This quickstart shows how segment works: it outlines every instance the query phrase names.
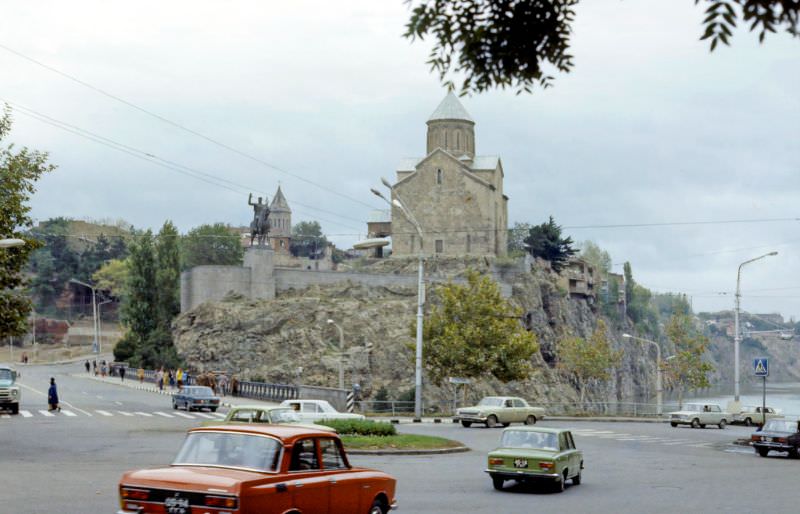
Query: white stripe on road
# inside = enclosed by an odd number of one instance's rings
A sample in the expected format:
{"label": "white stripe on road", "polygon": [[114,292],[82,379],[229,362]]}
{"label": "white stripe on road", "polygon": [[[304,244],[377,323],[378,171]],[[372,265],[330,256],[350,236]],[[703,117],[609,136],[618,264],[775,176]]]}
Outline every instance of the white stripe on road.
{"label": "white stripe on road", "polygon": [[19,412],[24,418],[28,418],[33,416],[33,415],[30,411],[24,410],[19,411]]}
{"label": "white stripe on road", "polygon": [[222,413],[216,412],[212,413],[213,416],[217,416],[219,418],[225,418],[226,416],[227,415]]}
{"label": "white stripe on road", "polygon": [[688,440],[674,440],[670,442],[664,442],[660,444],[668,446],[677,445],[684,445],[688,443],[692,443],[696,441]]}
{"label": "white stripe on road", "polygon": [[173,416],[169,414],[163,412],[155,411],[154,414],[164,417],[168,418],[172,418]]}
{"label": "white stripe on road", "polygon": [[97,413],[108,417],[113,416],[113,414],[109,412],[102,410],[95,410]]}
{"label": "white stripe on road", "polygon": [[134,413],[135,414],[146,417],[152,417],[152,414],[144,412],[138,411]]}
{"label": "white stripe on road", "polygon": [[209,414],[204,413],[200,412],[196,412],[195,415],[208,419],[215,419],[215,417]]}
{"label": "white stripe on road", "polygon": [[11,416],[8,414],[2,414],[1,416],[0,414],[0,418],[6,419],[10,419]]}
{"label": "white stripe on road", "polygon": [[130,417],[134,415],[135,414],[129,413],[131,412],[121,411],[116,411],[121,415]]}
{"label": "white stripe on road", "polygon": [[175,411],[177,412],[173,412],[174,415],[189,419],[195,419],[194,416],[184,413]]}
{"label": "white stripe on road", "polygon": [[64,410],[62,409],[61,413],[69,417],[75,417],[78,415],[73,412],[68,410]]}
{"label": "white stripe on road", "polygon": [[54,416],[51,412],[43,410],[39,410],[39,411],[43,416],[50,417],[54,417]]}

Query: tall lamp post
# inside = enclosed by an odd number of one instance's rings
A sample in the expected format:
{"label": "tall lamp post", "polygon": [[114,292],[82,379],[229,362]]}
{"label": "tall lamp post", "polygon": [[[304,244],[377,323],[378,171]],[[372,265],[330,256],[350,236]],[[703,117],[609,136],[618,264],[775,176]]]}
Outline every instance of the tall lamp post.
{"label": "tall lamp post", "polygon": [[[423,309],[425,300],[424,279],[424,265],[423,246],[424,236],[420,225],[416,219],[399,199],[393,194],[394,198],[390,201],[376,189],[371,189],[371,192],[385,201],[392,206],[397,207],[404,217],[413,225],[420,239],[420,244],[418,256],[418,302],[416,332],[415,365],[415,400],[414,415],[415,421],[421,420],[422,414],[422,362],[423,340]],[[385,178],[381,178],[382,183],[393,192],[392,186]]]}
{"label": "tall lamp post", "polygon": [[107,299],[97,304],[97,315],[98,337],[98,353],[102,352],[102,323],[101,306],[110,303],[114,300],[110,299]]}
{"label": "tall lamp post", "polygon": [[89,284],[78,280],[73,278],[69,280],[69,282],[87,287],[91,289],[92,293],[93,324],[93,349],[94,353],[99,353],[98,328],[98,315],[96,299],[96,287]]}
{"label": "tall lamp post", "polygon": [[741,294],[740,293],[740,283],[742,268],[745,265],[764,258],[777,255],[778,251],[773,251],[741,263],[738,268],[735,298],[735,306],[734,315],[735,319],[734,354],[734,378],[735,382],[734,395],[734,401],[737,402],[740,400],[740,351],[741,335],[739,325],[740,303]]}
{"label": "tall lamp post", "polygon": [[343,330],[340,325],[333,320],[328,318],[327,323],[333,325],[338,329],[339,335],[340,354],[339,359],[339,388],[344,390],[344,366],[343,362],[344,356],[344,343]]}
{"label": "tall lamp post", "polygon": [[661,351],[659,344],[657,342],[623,333],[622,337],[639,341],[645,343],[647,343],[655,347],[656,351],[656,412],[659,417],[663,414],[662,386]]}

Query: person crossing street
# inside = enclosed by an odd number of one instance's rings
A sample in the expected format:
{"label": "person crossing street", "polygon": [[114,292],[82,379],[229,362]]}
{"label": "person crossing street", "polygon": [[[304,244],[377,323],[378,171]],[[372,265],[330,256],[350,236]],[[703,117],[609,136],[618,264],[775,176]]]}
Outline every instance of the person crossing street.
{"label": "person crossing street", "polygon": [[50,379],[50,386],[48,392],[48,397],[49,411],[57,410],[59,412],[61,411],[55,379],[52,376]]}

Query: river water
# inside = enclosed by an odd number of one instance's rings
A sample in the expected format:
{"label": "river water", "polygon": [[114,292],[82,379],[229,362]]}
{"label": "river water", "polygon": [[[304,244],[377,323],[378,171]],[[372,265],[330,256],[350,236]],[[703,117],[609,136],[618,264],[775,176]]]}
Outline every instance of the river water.
{"label": "river water", "polygon": [[[767,383],[766,392],[766,405],[778,409],[786,416],[800,418],[800,383],[796,382],[788,383]],[[721,391],[713,391],[704,396],[685,398],[684,403],[698,402],[713,403],[718,403],[725,409],[728,403],[733,401],[733,394],[725,394]],[[762,402],[762,388],[742,390],[740,395],[741,405],[761,406]]]}

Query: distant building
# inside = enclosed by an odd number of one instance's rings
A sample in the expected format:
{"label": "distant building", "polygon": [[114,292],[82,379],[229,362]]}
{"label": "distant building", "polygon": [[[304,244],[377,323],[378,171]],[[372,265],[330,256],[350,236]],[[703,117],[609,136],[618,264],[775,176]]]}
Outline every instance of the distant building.
{"label": "distant building", "polygon": [[480,156],[475,153],[475,123],[454,94],[450,91],[428,120],[426,155],[403,160],[396,170],[396,182],[392,187],[392,199],[399,199],[421,225],[424,241],[420,241],[417,232],[398,207],[392,206],[391,219],[392,256],[416,255],[421,249],[428,254],[505,256],[507,243],[507,198],[503,193],[503,168],[499,156]]}
{"label": "distant building", "polygon": [[291,231],[292,227],[291,218],[291,210],[279,184],[277,190],[269,207],[270,211],[269,217],[270,227],[269,240],[272,247],[276,254],[288,254],[291,241]]}

